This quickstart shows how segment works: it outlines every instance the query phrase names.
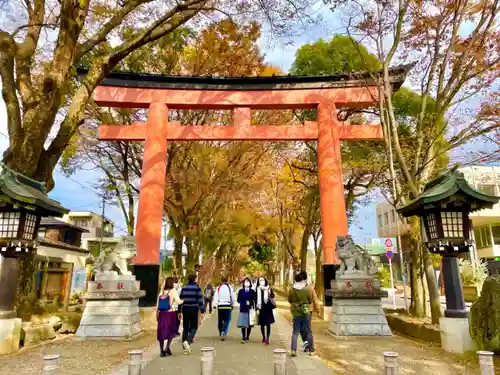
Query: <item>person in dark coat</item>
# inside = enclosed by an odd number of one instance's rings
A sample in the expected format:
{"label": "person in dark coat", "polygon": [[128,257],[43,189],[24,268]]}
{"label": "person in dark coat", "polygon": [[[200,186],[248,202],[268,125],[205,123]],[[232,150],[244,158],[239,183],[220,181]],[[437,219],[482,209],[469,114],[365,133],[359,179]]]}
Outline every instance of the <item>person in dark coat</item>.
{"label": "person in dark coat", "polygon": [[249,278],[245,278],[242,283],[243,287],[238,291],[237,301],[240,306],[238,319],[237,326],[241,329],[242,333],[242,343],[246,343],[249,342],[250,333],[252,328],[254,324],[253,319],[255,312],[255,304],[256,296],[255,292],[251,287],[251,282]]}
{"label": "person in dark coat", "polygon": [[270,336],[271,330],[271,326],[275,321],[273,311],[276,307],[275,299],[275,295],[266,278],[260,276],[257,283],[256,294],[256,307],[258,314],[258,325],[260,326],[262,335],[262,341],[265,345],[269,345]]}
{"label": "person in dark coat", "polygon": [[[204,292],[205,312],[209,312],[211,315],[212,311],[212,308],[213,300],[215,292],[213,287],[211,283],[208,283],[206,287]],[[208,310],[207,308],[208,306]]]}

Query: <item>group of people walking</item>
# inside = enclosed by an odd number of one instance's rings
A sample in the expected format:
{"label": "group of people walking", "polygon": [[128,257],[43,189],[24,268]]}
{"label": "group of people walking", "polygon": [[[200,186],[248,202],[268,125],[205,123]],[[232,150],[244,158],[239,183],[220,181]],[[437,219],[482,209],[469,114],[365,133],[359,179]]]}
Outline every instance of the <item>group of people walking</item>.
{"label": "group of people walking", "polygon": [[[183,328],[182,337],[182,346],[186,354],[191,353],[191,347],[199,325],[206,311],[211,314],[214,308],[217,312],[217,324],[221,342],[225,341],[231,324],[233,308],[237,302],[239,306],[239,313],[236,326],[241,329],[241,344],[249,343],[252,329],[255,325],[260,326],[263,344],[270,345],[271,327],[275,320],[273,311],[276,307],[275,294],[267,279],[263,277],[258,278],[256,285],[252,285],[251,279],[247,277],[243,279],[242,285],[237,294],[229,283],[227,278],[223,277],[220,284],[215,288],[210,284],[202,291],[196,281],[196,275],[188,275],[188,282],[181,290],[177,279],[171,277],[167,278],[158,298],[157,311],[158,328],[157,333],[161,356],[172,356],[171,345],[174,338],[180,335],[179,330],[181,319]],[[293,330],[291,346],[291,355],[296,357],[298,335],[300,334],[304,343],[304,350],[314,354],[314,346],[311,325],[312,306],[319,312],[319,304],[314,289],[307,284],[307,275],[304,271],[296,275],[294,284],[289,292],[288,299],[293,317]]]}

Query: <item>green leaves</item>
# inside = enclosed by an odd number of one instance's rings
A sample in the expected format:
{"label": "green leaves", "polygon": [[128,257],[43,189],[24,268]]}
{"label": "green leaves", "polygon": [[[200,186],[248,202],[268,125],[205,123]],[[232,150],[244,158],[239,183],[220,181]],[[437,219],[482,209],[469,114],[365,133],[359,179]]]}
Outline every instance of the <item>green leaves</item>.
{"label": "green leaves", "polygon": [[381,65],[376,56],[369,53],[365,47],[357,42],[351,37],[343,35],[335,35],[328,43],[321,38],[318,42],[303,45],[297,50],[294,63],[291,70],[292,74],[303,75],[326,75],[342,73],[349,73],[363,71],[378,71]]}

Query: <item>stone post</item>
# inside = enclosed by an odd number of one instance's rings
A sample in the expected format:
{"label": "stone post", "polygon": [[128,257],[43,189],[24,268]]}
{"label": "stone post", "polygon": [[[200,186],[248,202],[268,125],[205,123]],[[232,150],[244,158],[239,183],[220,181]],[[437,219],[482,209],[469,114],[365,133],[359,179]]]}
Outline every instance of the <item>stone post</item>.
{"label": "stone post", "polygon": [[129,356],[129,362],[128,375],[141,375],[142,367],[142,362],[143,350],[132,350],[128,352]]}
{"label": "stone post", "polygon": [[285,375],[286,373],[286,350],[282,349],[275,349],[273,350],[274,358],[274,375]]}
{"label": "stone post", "polygon": [[58,372],[58,361],[61,355],[57,354],[52,354],[54,355],[46,355],[44,356],[43,375],[56,375]]}
{"label": "stone post", "polygon": [[480,374],[483,375],[494,375],[495,373],[494,368],[493,357],[494,353],[489,351],[478,351],[477,353],[479,357],[480,370]]}
{"label": "stone post", "polygon": [[384,375],[399,375],[398,353],[394,352],[385,352],[383,353],[384,357]]}
{"label": "stone post", "polygon": [[213,363],[214,353],[215,349],[212,347],[203,347],[200,349],[201,353],[201,375],[212,375],[213,371]]}

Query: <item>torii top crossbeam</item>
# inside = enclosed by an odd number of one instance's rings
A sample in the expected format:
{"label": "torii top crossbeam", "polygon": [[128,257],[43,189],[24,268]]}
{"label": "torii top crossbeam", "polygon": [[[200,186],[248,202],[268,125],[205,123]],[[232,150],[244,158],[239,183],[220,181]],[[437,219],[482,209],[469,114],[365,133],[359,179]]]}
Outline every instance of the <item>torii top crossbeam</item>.
{"label": "torii top crossbeam", "polygon": [[[145,141],[144,157],[136,232],[138,255],[134,261],[136,265],[158,265],[163,207],[162,203],[164,196],[167,148],[167,141],[190,140],[317,140],[323,244],[324,264],[339,263],[335,253],[336,236],[347,234],[347,230],[340,151],[340,140],[382,140],[382,132],[379,125],[346,125],[337,120],[337,108],[360,108],[372,106],[378,101],[378,90],[371,74],[363,73],[323,76],[213,77],[168,76],[114,72],[107,76],[94,92],[94,99],[97,105],[126,108],[149,108],[147,123],[137,123],[130,125],[99,125],[99,140]],[[168,108],[173,109],[233,109],[233,124],[226,126],[209,126],[181,125],[177,122],[168,122]],[[256,109],[317,109],[317,121],[308,122],[304,125],[251,125],[251,111]],[[411,66],[402,66],[390,69],[390,78],[395,91],[401,86]]]}

